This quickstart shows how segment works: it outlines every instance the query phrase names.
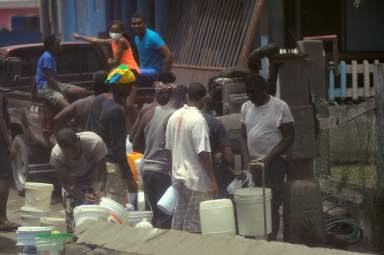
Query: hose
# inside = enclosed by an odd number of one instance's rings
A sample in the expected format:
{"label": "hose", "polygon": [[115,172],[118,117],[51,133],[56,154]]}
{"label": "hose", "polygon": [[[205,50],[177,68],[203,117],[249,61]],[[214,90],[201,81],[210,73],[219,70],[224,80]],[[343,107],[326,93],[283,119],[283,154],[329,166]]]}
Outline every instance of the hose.
{"label": "hose", "polygon": [[328,235],[337,236],[344,241],[349,244],[354,244],[358,242],[363,238],[364,232],[360,225],[358,224],[356,220],[350,217],[341,216],[335,217],[330,217],[326,213],[330,210],[336,208],[346,208],[348,203],[342,201],[334,196],[328,196],[322,199],[324,200],[331,200],[331,199],[335,202],[335,206],[329,208],[323,212],[325,216],[329,217],[324,220],[324,224],[325,230]]}

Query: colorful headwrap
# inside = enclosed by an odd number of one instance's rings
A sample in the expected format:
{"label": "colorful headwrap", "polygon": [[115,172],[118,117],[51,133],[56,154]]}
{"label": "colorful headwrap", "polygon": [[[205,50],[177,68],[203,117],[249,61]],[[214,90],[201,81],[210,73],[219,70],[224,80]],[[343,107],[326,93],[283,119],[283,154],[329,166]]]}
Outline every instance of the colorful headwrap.
{"label": "colorful headwrap", "polygon": [[136,80],[136,78],[133,72],[129,70],[129,68],[125,65],[121,64],[116,68],[111,71],[108,76],[108,77],[105,82],[110,85],[133,85],[133,84]]}
{"label": "colorful headwrap", "polygon": [[159,81],[155,81],[153,84],[153,86],[156,92],[160,92],[168,90],[175,88],[175,85],[172,83],[166,83]]}

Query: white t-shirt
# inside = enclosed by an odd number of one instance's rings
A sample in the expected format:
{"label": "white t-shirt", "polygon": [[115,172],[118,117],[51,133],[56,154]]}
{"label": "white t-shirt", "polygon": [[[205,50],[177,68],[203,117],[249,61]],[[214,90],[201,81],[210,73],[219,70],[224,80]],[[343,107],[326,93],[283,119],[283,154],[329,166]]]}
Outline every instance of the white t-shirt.
{"label": "white t-shirt", "polygon": [[283,101],[271,96],[269,102],[260,106],[256,106],[250,100],[244,103],[241,108],[241,122],[246,125],[247,135],[247,142],[249,155],[251,160],[262,159],[281,141],[282,135],[279,127],[285,123],[293,123],[294,120],[288,105]]}
{"label": "white t-shirt", "polygon": [[96,133],[90,132],[82,132],[76,134],[80,138],[81,150],[81,154],[79,159],[75,160],[65,157],[61,149],[57,143],[52,150],[51,155],[50,164],[59,170],[67,171],[76,184],[88,186],[93,184],[95,176],[95,172],[96,162],[100,161],[106,156],[108,152],[106,147],[103,141]]}
{"label": "white t-shirt", "polygon": [[166,149],[171,150],[172,154],[172,179],[173,183],[180,181],[184,183],[186,187],[194,191],[207,192],[209,182],[209,178],[205,170],[202,166],[199,159],[198,154],[202,152],[211,152],[208,127],[206,121],[200,111],[196,108],[185,105],[185,106],[173,113],[168,122],[166,133]]}

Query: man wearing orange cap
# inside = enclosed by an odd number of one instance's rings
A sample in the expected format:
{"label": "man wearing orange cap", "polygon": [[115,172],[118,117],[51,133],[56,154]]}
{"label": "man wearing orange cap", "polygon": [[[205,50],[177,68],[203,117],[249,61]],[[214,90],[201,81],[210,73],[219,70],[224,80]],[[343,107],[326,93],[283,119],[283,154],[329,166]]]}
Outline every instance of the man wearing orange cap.
{"label": "man wearing orange cap", "polygon": [[107,196],[122,204],[128,188],[130,199],[129,203],[136,203],[136,201],[131,201],[137,198],[137,185],[127,162],[125,142],[126,140],[126,125],[124,105],[128,96],[131,92],[132,88],[136,83],[135,71],[129,69],[126,65],[120,65],[110,73],[106,81],[111,87],[111,92],[97,96],[94,101],[88,119],[86,130],[95,132],[102,138],[107,147],[108,152],[107,157],[107,165],[108,177],[106,190]]}

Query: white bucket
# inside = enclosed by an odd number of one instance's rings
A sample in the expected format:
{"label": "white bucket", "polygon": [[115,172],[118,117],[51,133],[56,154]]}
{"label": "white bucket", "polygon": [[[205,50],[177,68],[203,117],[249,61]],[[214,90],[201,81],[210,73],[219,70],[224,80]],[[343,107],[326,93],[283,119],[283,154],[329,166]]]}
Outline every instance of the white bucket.
{"label": "white bucket", "polygon": [[131,226],[134,227],[137,223],[141,222],[144,218],[149,222],[151,222],[153,216],[152,211],[129,211],[128,214],[128,219],[127,223]]}
{"label": "white bucket", "polygon": [[42,183],[26,182],[25,185],[26,192],[25,193],[25,207],[35,208],[39,209],[43,211],[49,211],[50,207],[51,197],[53,189],[54,188],[52,184]]}
{"label": "white bucket", "polygon": [[219,199],[217,200],[212,200],[201,202],[199,211],[200,213],[200,217],[201,231],[203,235],[214,234],[223,234],[236,235],[236,227],[235,222],[233,205],[231,199]]}
{"label": "white bucket", "polygon": [[138,211],[144,211],[145,209],[145,195],[143,191],[139,191],[138,194],[137,202],[138,204]]}
{"label": "white bucket", "polygon": [[74,212],[75,226],[78,226],[84,222],[89,220],[90,221],[100,221],[107,222],[110,212],[109,210],[99,205],[81,205],[83,206],[78,206],[74,208]]}
{"label": "white bucket", "polygon": [[[239,235],[246,236],[264,236],[264,220],[263,199],[263,195],[262,188],[244,188],[236,191],[235,194],[234,199],[236,203],[237,211],[237,215],[238,227]],[[266,213],[267,229],[267,233],[271,233],[272,229],[271,224],[271,200],[272,196],[271,189],[265,187],[266,199]]]}
{"label": "white bucket", "polygon": [[99,205],[109,210],[111,214],[112,217],[109,219],[111,220],[115,223],[117,223],[124,224],[128,219],[128,213],[126,209],[119,203],[109,198],[103,197],[102,197]]}
{"label": "white bucket", "polygon": [[127,135],[126,142],[126,153],[127,155],[131,153],[133,153],[132,144],[131,142],[130,144],[129,137],[131,136]]}
{"label": "white bucket", "polygon": [[61,233],[66,233],[66,222],[65,218],[61,217],[42,217],[40,220],[41,225],[44,226],[48,226],[55,227],[53,228]]}
{"label": "white bucket", "polygon": [[26,226],[40,226],[40,217],[32,215],[28,215],[22,214],[21,215],[22,226],[28,227]]}
{"label": "white bucket", "polygon": [[52,232],[53,228],[54,227],[41,227],[36,226],[32,227],[19,227],[17,230],[16,234],[17,246],[35,246],[36,244],[36,235],[41,234],[48,234]]}
{"label": "white bucket", "polygon": [[170,216],[173,215],[174,212],[176,207],[177,195],[178,195],[176,189],[172,186],[170,186],[162,196],[158,202],[157,201],[157,206],[159,210],[166,214]]}
{"label": "white bucket", "polygon": [[45,213],[41,210],[34,208],[22,207],[21,210],[21,214],[22,226],[40,226],[40,219],[44,214]]}
{"label": "white bucket", "polygon": [[137,172],[139,179],[140,184],[143,184],[142,173],[141,168],[142,162],[142,158],[138,158],[140,159],[136,159],[135,162]]}

